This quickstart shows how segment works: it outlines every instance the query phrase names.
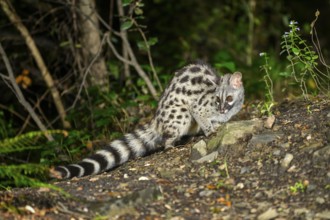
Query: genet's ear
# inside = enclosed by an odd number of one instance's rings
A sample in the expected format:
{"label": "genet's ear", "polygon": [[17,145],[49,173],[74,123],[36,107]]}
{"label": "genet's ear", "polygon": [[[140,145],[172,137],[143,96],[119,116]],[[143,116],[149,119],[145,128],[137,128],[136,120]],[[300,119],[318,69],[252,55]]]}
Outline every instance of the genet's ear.
{"label": "genet's ear", "polygon": [[242,74],[240,72],[236,72],[234,73],[233,73],[230,79],[230,84],[233,88],[237,89],[241,87],[243,83],[242,82]]}

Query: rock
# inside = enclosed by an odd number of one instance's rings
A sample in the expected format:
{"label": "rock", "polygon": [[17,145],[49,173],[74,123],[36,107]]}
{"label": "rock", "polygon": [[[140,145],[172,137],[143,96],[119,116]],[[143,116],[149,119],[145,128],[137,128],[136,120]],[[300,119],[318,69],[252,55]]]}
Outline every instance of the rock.
{"label": "rock", "polygon": [[315,215],[315,218],[324,219],[330,219],[330,210],[325,210],[325,211],[318,213]]}
{"label": "rock", "polygon": [[277,149],[273,151],[273,155],[275,156],[279,156],[281,154],[281,150],[279,149]]}
{"label": "rock", "polygon": [[315,199],[318,204],[324,204],[325,203],[325,199],[321,197],[318,197]]}
{"label": "rock", "polygon": [[263,213],[259,215],[257,219],[260,220],[267,220],[272,219],[278,216],[278,214],[276,210],[272,208],[269,209]]}
{"label": "rock", "polygon": [[306,188],[307,192],[310,192],[308,193],[315,191],[317,189],[317,185],[313,184],[309,184],[308,186],[307,184],[307,190]]}
{"label": "rock", "polygon": [[281,144],[280,143],[280,147],[285,148],[289,148],[291,144],[288,142],[285,143]]}
{"label": "rock", "polygon": [[246,173],[250,171],[250,168],[248,167],[242,167],[240,171],[240,174],[242,174]]}
{"label": "rock", "polygon": [[276,139],[281,138],[285,135],[284,134],[280,132],[267,132],[263,133],[254,135],[253,136],[249,142],[248,147],[250,148],[254,148],[256,146],[264,145],[276,140]]}
{"label": "rock", "polygon": [[232,145],[237,144],[239,140],[258,131],[262,129],[263,125],[262,120],[258,119],[252,119],[254,120],[240,121],[226,123],[219,127],[217,134],[210,139],[210,140],[206,142],[202,140],[193,145],[191,154],[190,159],[197,162],[213,161],[218,155],[217,151],[224,146]]}
{"label": "rock", "polygon": [[250,135],[262,129],[263,125],[263,124],[262,120],[258,119],[252,119],[254,120],[238,121],[232,122],[224,124],[221,128],[219,128],[216,136],[210,139],[210,140],[207,144],[208,152],[214,151],[215,150],[222,146],[229,145],[237,144],[239,141],[239,139],[243,138],[250,134]]}
{"label": "rock", "polygon": [[196,160],[192,162],[202,163],[207,162],[211,162],[215,160],[217,158],[219,153],[216,151],[213,152],[197,160]]}
{"label": "rock", "polygon": [[193,160],[197,160],[207,155],[207,146],[205,141],[204,140],[200,140],[200,141],[193,145],[191,154],[190,159]]}
{"label": "rock", "polygon": [[211,196],[214,192],[215,191],[209,190],[204,190],[200,192],[199,195],[199,196],[204,197],[204,196],[207,197]]}
{"label": "rock", "polygon": [[325,161],[329,161],[330,159],[330,145],[327,146],[315,151],[313,154],[313,160],[317,162],[318,160]]}
{"label": "rock", "polygon": [[293,158],[293,155],[289,153],[287,153],[281,163],[281,167],[285,169],[287,169]]}
{"label": "rock", "polygon": [[235,189],[243,189],[244,188],[244,184],[241,182],[237,184],[234,188]]}
{"label": "rock", "polygon": [[276,119],[274,115],[270,115],[272,116],[269,116],[266,120],[264,124],[264,127],[270,129],[272,128],[275,122],[275,118]]}
{"label": "rock", "polygon": [[305,214],[309,212],[309,210],[305,208],[298,208],[294,209],[294,215],[298,216],[297,215],[299,216],[303,214]]}

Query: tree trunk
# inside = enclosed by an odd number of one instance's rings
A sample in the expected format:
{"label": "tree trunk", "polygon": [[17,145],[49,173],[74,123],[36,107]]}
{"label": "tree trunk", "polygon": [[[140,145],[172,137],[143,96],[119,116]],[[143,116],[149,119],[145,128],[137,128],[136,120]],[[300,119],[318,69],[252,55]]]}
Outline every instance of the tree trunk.
{"label": "tree trunk", "polygon": [[109,82],[108,75],[104,58],[101,54],[102,48],[102,44],[100,36],[99,23],[95,7],[95,0],[80,0],[78,4],[79,11],[80,17],[79,15],[80,20],[79,24],[81,33],[81,38],[82,54],[84,61],[85,67],[89,74],[89,82],[91,86],[95,86],[99,87],[101,91],[109,91]]}
{"label": "tree trunk", "polygon": [[55,85],[52,76],[49,71],[36,45],[32,37],[27,29],[21,21],[20,17],[16,13],[14,9],[10,4],[10,2],[4,0],[0,0],[1,7],[10,20],[19,31],[25,40],[35,61],[39,68],[43,78],[47,86],[50,91],[52,96],[59,115],[61,119],[64,128],[70,128],[71,126],[69,122],[65,119],[66,115],[65,109],[61,99],[60,94]]}

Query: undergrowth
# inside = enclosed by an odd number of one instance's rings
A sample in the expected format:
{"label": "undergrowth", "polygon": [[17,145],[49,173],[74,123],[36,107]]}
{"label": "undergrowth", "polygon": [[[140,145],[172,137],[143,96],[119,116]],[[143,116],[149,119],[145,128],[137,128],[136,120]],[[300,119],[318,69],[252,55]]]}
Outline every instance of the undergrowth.
{"label": "undergrowth", "polygon": [[27,186],[40,187],[42,186],[57,189],[55,186],[42,182],[42,179],[45,180],[48,173],[48,165],[50,164],[43,163],[39,160],[38,162],[34,163],[30,163],[25,160],[19,158],[19,154],[22,152],[26,152],[30,151],[34,154],[41,151],[46,147],[42,145],[44,144],[46,139],[46,135],[50,135],[61,134],[65,136],[67,135],[67,132],[62,130],[49,130],[45,132],[39,131],[31,132],[24,134],[11,138],[6,138],[0,142],[0,159],[1,163],[0,168],[0,187],[6,189],[13,186],[18,187]]}
{"label": "undergrowth", "polygon": [[[315,24],[320,14],[317,10],[315,16],[315,20],[310,24],[311,30],[310,32],[312,45],[309,44],[307,40],[304,39],[300,33],[300,29],[297,21],[290,21],[289,26],[290,30],[282,35],[281,46],[282,50],[280,54],[286,54],[286,58],[289,63],[287,66],[287,70],[277,72],[273,70],[273,66],[268,63],[270,58],[266,52],[259,53],[263,60],[263,64],[259,67],[264,73],[263,80],[265,84],[265,92],[264,102],[259,107],[261,114],[272,115],[272,109],[275,104],[274,93],[274,83],[273,77],[281,77],[285,82],[288,78],[292,82],[288,84],[291,90],[295,90],[296,84],[300,89],[301,93],[307,100],[309,95],[324,94],[329,94],[330,90],[330,67],[326,64],[317,35]],[[289,88],[285,88],[282,90],[286,90]]]}

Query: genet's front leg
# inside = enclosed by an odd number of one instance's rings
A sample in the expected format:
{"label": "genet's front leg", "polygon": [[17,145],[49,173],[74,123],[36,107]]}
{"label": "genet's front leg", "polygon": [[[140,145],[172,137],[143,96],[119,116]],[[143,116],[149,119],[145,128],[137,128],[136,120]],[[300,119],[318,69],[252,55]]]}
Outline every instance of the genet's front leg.
{"label": "genet's front leg", "polygon": [[192,109],[191,108],[190,112],[192,116],[198,125],[202,130],[205,136],[209,136],[211,134],[215,132],[215,129],[212,123],[211,124],[211,120],[206,117],[200,112],[202,111],[196,111]]}

